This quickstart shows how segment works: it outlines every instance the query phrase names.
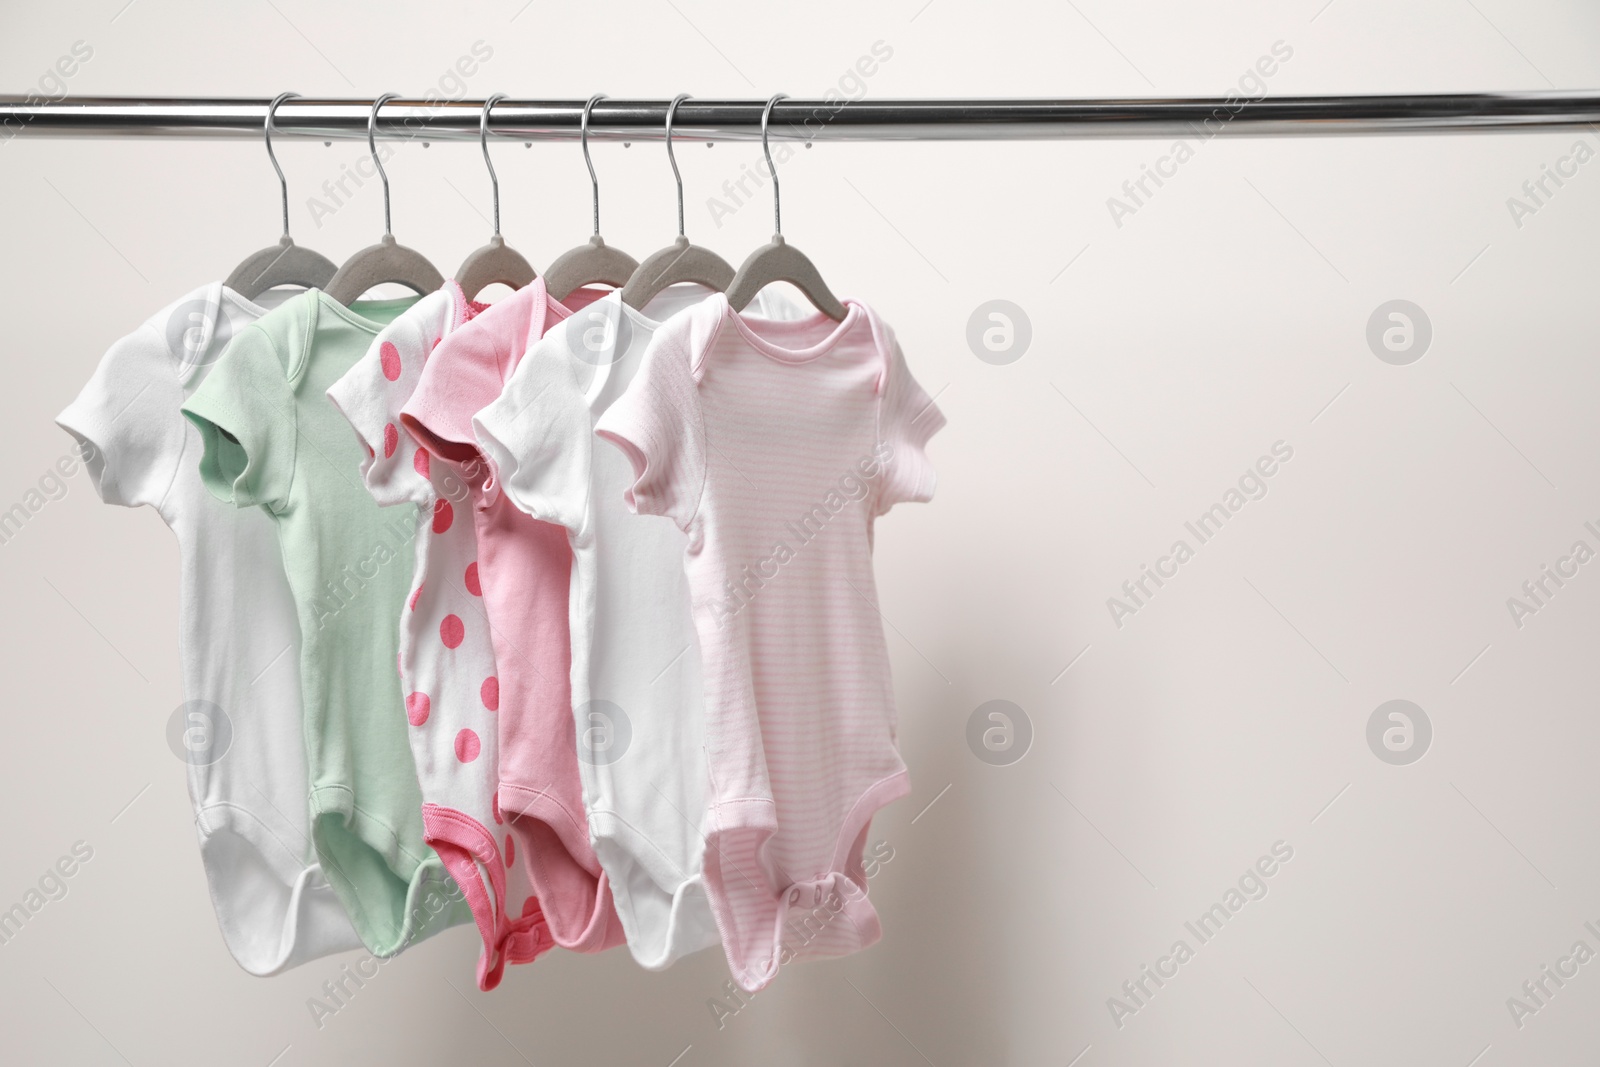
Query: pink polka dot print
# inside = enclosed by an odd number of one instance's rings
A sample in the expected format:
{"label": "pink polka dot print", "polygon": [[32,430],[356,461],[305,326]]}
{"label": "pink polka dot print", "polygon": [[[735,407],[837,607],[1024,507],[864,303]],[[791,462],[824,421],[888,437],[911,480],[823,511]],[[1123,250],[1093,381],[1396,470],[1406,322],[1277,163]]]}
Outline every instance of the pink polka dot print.
{"label": "pink polka dot print", "polygon": [[457,735],[455,741],[455,752],[459,761],[463,763],[471,763],[478,757],[481,751],[481,743],[477,734],[469,728],[463,728]]}
{"label": "pink polka dot print", "polygon": [[413,464],[417,473],[424,477],[428,477],[430,468],[430,462],[429,453],[424,449],[419,448],[414,454]]}
{"label": "pink polka dot print", "polygon": [[394,424],[389,423],[384,426],[383,440],[384,455],[386,459],[392,457],[397,448],[399,439],[397,429]]}
{"label": "pink polka dot print", "polygon": [[465,628],[461,619],[453,614],[449,614],[440,623],[440,638],[447,648],[454,649],[460,646],[465,636]]}
{"label": "pink polka dot print", "polygon": [[384,341],[380,347],[380,360],[382,372],[385,378],[392,382],[397,381],[401,372],[401,362],[398,350],[392,342]]}
{"label": "pink polka dot print", "polygon": [[409,610],[415,611],[417,603],[423,590],[424,583],[419,585],[413,593],[409,601]]}
{"label": "pink polka dot print", "polygon": [[441,498],[437,500],[435,504],[432,525],[432,529],[435,534],[441,534],[448,530],[453,522],[453,509],[449,501]]}
{"label": "pink polka dot print", "polygon": [[499,802],[499,797],[497,789],[492,796],[492,815],[494,820],[497,825],[503,825],[504,821]]}
{"label": "pink polka dot print", "polygon": [[505,864],[508,868],[513,866],[515,862],[515,850],[512,836],[508,834],[505,838],[505,847],[504,852],[505,860]]}
{"label": "pink polka dot print", "polygon": [[415,692],[406,697],[405,701],[408,721],[412,726],[419,727],[423,725],[429,717],[431,703],[427,693]]}
{"label": "pink polka dot print", "polygon": [[477,561],[467,565],[464,578],[466,588],[473,596],[482,596],[482,589]]}
{"label": "pink polka dot print", "polygon": [[484,680],[480,688],[480,694],[482,702],[487,709],[497,713],[499,704],[499,685],[497,676],[490,676]]}

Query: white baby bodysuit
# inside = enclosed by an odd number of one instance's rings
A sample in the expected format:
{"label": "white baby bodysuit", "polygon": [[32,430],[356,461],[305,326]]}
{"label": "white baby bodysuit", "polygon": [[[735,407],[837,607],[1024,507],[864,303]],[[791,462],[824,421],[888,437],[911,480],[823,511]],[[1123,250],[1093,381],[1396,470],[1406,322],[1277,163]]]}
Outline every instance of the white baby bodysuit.
{"label": "white baby bodysuit", "polygon": [[[655,970],[719,941],[703,882],[705,789],[704,708],[700,655],[682,561],[686,537],[668,518],[632,514],[623,498],[634,477],[626,456],[593,436],[593,425],[629,384],[659,323],[625,304],[615,291],[551,328],[521,361],[499,398],[473,418],[475,434],[493,469],[489,492],[501,491],[533,517],[566,527],[575,560],[570,605],[572,699],[591,842],[607,875],[630,950],[640,965]],[[688,284],[670,286],[645,307],[661,319],[703,301],[708,290]],[[772,319],[792,319],[803,313],[793,301],[770,289],[759,295],[754,310]]]}
{"label": "white baby bodysuit", "polygon": [[178,538],[180,549],[180,650],[186,700],[182,714],[191,798],[213,904],[226,945],[240,966],[252,974],[267,975],[361,945],[335,893],[324,879],[310,841],[300,688],[298,623],[271,520],[257,509],[239,510],[211,496],[200,479],[200,435],[179,411],[233,335],[267,311],[216,282],[172,304],[112,346],[81,393],[56,419],[77,441],[96,490],[107,504],[153,507]]}
{"label": "white baby bodysuit", "polygon": [[400,671],[405,699],[404,713],[422,795],[425,840],[439,855],[465,895],[483,939],[477,981],[485,991],[498,985],[506,963],[526,963],[554,946],[525,867],[502,855],[495,828],[504,822],[497,801],[497,725],[499,682],[478,573],[478,547],[468,485],[445,463],[430,463],[430,456],[401,425],[400,412],[414,392],[433,347],[485,305],[470,304],[453,280],[407,309],[376,336],[366,355],[328,390],[328,397],[349,421],[368,452],[360,473],[380,506],[411,504],[418,509],[413,585],[400,617]]}

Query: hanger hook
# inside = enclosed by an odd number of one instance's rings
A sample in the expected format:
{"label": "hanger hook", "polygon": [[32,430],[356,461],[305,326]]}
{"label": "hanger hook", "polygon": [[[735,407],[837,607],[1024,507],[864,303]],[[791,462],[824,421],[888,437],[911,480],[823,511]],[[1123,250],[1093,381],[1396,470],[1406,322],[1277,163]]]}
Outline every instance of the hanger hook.
{"label": "hanger hook", "polygon": [[673,148],[672,137],[673,118],[678,105],[683,101],[690,98],[690,94],[682,93],[674,97],[667,107],[665,125],[665,143],[677,188],[678,233],[679,238],[685,237],[685,224],[683,183]]}
{"label": "hanger hook", "polygon": [[484,159],[491,179],[493,195],[493,236],[500,237],[500,204],[498,179],[487,147],[488,125],[491,108],[498,102],[506,98],[505,94],[494,94],[486,99],[480,119],[480,142]]}
{"label": "hanger hook", "polygon": [[762,148],[773,183],[775,236],[781,236],[781,212],[779,182],[777,172],[773,162],[768,143],[768,128],[771,114],[775,105],[779,100],[787,98],[787,94],[777,93],[767,103],[762,114],[761,129]]}
{"label": "hanger hook", "polygon": [[582,112],[580,130],[580,141],[587,168],[591,178],[593,200],[594,236],[600,236],[599,191],[597,178],[589,153],[587,138],[591,111],[596,102],[606,98],[606,94],[595,94],[586,103]]}
{"label": "hanger hook", "polygon": [[284,92],[279,94],[269,103],[264,124],[264,140],[267,153],[280,181],[282,203],[283,237],[285,241],[290,240],[289,205],[286,178],[272,148],[271,137],[273,130],[274,114],[279,105],[287,99],[298,98],[300,94],[292,92]]}
{"label": "hanger hook", "polygon": [[369,152],[382,182],[384,205],[385,237],[392,239],[392,235],[389,181],[375,148],[375,128],[379,109],[387,102],[398,97],[397,93],[385,93],[374,100],[372,108],[369,114],[368,133]]}

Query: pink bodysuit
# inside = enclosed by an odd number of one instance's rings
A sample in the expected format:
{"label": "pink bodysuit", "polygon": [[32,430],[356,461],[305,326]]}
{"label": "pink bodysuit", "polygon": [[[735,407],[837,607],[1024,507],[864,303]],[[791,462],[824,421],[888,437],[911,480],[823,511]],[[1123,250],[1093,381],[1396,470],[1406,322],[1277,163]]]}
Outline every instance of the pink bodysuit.
{"label": "pink bodysuit", "polygon": [[[467,487],[477,533],[478,573],[498,670],[498,807],[506,822],[505,859],[508,866],[520,861],[533,882],[551,939],[560,946],[582,952],[601,951],[624,941],[607,880],[590,843],[577,762],[577,745],[571,704],[568,602],[572,557],[565,528],[533,519],[500,494],[476,445],[470,420],[497,397],[528,346],[572,312],[548,297],[542,277],[501,300],[446,337],[433,352],[400,418],[408,431],[437,459],[453,466]],[[570,302],[579,308],[603,295],[603,290],[579,290]]]}
{"label": "pink bodysuit", "polygon": [[877,941],[882,931],[867,896],[862,856],[872,814],[910,788],[896,744],[893,695],[871,559],[873,520],[896,502],[930,500],[935,479],[923,448],[944,417],[912,377],[891,331],[866,306],[852,301],[841,324],[819,314],[793,322],[740,316],[720,293],[669,320],[655,334],[629,390],[600,418],[595,430],[624,449],[637,476],[627,500],[639,512],[670,516],[688,535],[686,566],[704,661],[709,814],[705,866],[708,892],[734,978],[747,992],[762,989],[788,960],[845,955]]}

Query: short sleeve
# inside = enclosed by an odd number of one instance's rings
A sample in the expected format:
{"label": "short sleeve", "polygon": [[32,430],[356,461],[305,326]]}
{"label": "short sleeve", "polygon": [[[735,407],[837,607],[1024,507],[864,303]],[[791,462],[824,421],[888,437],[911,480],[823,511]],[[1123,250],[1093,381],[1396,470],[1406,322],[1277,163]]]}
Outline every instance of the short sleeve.
{"label": "short sleeve", "polygon": [[896,503],[930,501],[936,482],[936,474],[926,454],[926,446],[932,435],[945,425],[945,417],[910,372],[899,344],[891,335],[885,339],[888,350],[882,393],[879,406],[877,454],[883,465],[883,473],[877,495],[876,514],[881,515]]}
{"label": "short sleeve", "polygon": [[159,332],[148,326],[116,342],[106,354],[86,386],[55,421],[78,441],[78,453],[102,501],[126,507],[145,505],[160,508],[179,468],[186,437],[186,423],[177,413],[183,398],[178,369]]}
{"label": "short sleeve", "polygon": [[261,505],[276,510],[286,505],[295,467],[297,418],[295,400],[286,375],[287,360],[280,355],[272,339],[258,325],[251,325],[234,337],[207,376],[183,406],[183,413],[198,429],[204,449],[199,463],[202,480],[212,494],[239,507]]}
{"label": "short sleeve", "polygon": [[360,471],[367,489],[380,505],[389,506],[407,502],[428,503],[433,496],[432,485],[425,473],[427,465],[417,460],[418,443],[410,433],[401,431],[401,407],[418,384],[433,344],[449,327],[440,310],[449,311],[448,294],[432,294],[384,328],[376,337],[363,357],[327,390],[327,396],[352,427],[364,450]]}
{"label": "short sleeve", "polygon": [[560,525],[575,532],[582,530],[588,515],[593,437],[591,415],[564,342],[565,328],[558,326],[525,354],[499,398],[478,412],[472,420],[476,439],[490,467],[488,492],[492,495],[497,485],[518,508],[540,520]]}
{"label": "short sleeve", "polygon": [[622,396],[615,400],[596,424],[596,433],[621,448],[632,464],[635,480],[623,498],[636,513],[668,516],[686,531],[698,511],[705,481],[707,464],[697,385],[688,353],[673,327],[677,323],[687,332],[692,315],[680,315],[656,332],[644,354],[638,372]]}
{"label": "short sleeve", "polygon": [[477,458],[478,451],[471,418],[500,395],[504,383],[498,339],[490,318],[493,309],[447,335],[430,355],[413,394],[400,411],[403,427],[427,450],[447,460],[465,464]]}

